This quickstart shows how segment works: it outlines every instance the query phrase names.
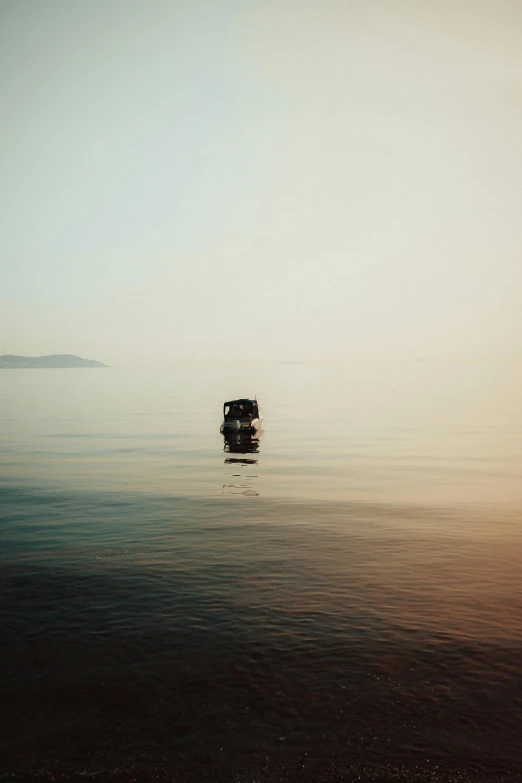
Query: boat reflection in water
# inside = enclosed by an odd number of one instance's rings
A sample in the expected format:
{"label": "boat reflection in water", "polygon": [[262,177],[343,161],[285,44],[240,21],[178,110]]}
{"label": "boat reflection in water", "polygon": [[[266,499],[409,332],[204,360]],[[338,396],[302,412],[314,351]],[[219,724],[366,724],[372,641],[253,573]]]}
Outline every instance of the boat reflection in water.
{"label": "boat reflection in water", "polygon": [[259,454],[259,438],[248,432],[240,432],[236,431],[224,434],[224,451],[230,455],[225,458],[224,463],[232,468],[229,483],[223,484],[223,490],[228,494],[251,496],[255,496],[259,494],[253,486],[258,477],[249,470],[258,464],[258,459],[253,456]]}
{"label": "boat reflection in water", "polygon": [[[232,431],[224,433],[224,451],[229,453],[246,454],[255,454],[259,453],[259,437],[255,434],[248,432]],[[251,459],[237,460],[229,459],[225,462],[241,462],[245,464],[257,464],[257,459]]]}

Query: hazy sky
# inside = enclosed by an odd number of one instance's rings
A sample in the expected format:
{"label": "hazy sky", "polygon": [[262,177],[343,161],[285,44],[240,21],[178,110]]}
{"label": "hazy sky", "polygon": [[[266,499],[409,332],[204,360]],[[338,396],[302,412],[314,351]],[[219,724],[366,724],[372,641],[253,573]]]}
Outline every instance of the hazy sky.
{"label": "hazy sky", "polygon": [[42,0],[0,0],[1,202],[0,352],[27,354],[70,352],[111,362],[145,354],[155,357],[259,356],[290,359],[342,356],[522,356],[522,3],[518,0]]}

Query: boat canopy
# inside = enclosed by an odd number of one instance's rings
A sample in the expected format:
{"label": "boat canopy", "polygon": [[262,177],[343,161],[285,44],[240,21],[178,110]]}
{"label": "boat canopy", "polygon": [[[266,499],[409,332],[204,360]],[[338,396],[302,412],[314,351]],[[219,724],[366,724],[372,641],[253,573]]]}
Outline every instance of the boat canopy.
{"label": "boat canopy", "polygon": [[229,401],[224,403],[223,410],[225,420],[239,419],[248,418],[250,414],[253,419],[259,418],[258,404],[256,400],[243,398]]}

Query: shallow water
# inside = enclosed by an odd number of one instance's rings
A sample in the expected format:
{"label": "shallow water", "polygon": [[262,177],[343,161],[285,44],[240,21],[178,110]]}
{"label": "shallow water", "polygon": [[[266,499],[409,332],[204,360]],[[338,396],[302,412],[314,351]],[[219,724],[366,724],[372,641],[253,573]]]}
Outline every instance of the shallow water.
{"label": "shallow water", "polygon": [[[522,701],[522,458],[521,367],[507,364],[391,363],[384,365],[260,365],[243,368],[181,364],[166,368],[2,371],[0,382],[3,439],[0,446],[1,580],[4,635],[0,713],[6,728],[0,767],[15,772],[33,767],[89,770],[159,766],[187,780],[237,775],[312,774],[334,763],[398,765],[441,773],[464,769],[481,775],[517,773],[522,765],[521,735]],[[249,444],[225,443],[219,432],[222,400],[257,394],[266,417],[260,439]]]}

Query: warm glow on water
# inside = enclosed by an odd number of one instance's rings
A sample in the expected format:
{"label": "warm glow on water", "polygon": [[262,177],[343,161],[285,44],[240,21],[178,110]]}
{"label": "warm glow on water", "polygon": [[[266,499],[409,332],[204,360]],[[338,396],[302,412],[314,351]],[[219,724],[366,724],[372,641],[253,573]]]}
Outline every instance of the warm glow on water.
{"label": "warm glow on water", "polygon": [[[164,768],[184,772],[211,769],[223,775],[249,770],[314,771],[327,763],[378,764],[498,774],[518,771],[522,762],[519,739],[522,711],[522,430],[520,366],[505,364],[444,365],[425,362],[383,367],[279,365],[242,369],[181,365],[164,371],[106,370],[3,371],[0,390],[4,436],[0,448],[1,478],[3,619],[11,633],[3,669],[7,677],[0,708],[9,725],[2,766],[15,770],[53,759],[77,769],[116,769],[122,757],[146,765],[159,758]],[[265,414],[264,432],[257,443],[225,444],[219,430],[223,400],[257,393]]]}

